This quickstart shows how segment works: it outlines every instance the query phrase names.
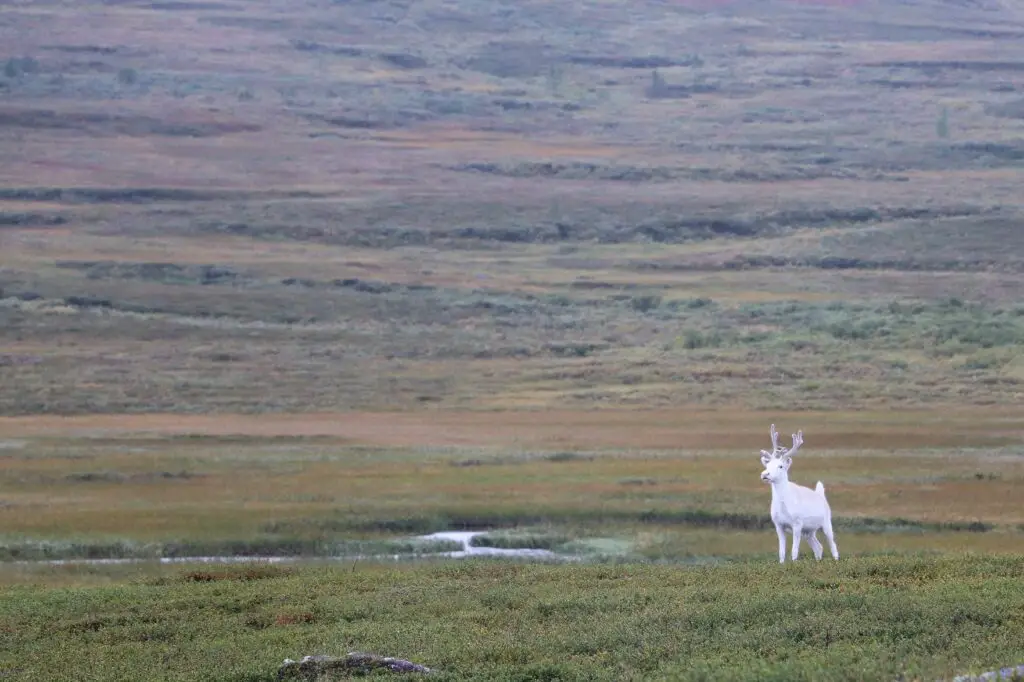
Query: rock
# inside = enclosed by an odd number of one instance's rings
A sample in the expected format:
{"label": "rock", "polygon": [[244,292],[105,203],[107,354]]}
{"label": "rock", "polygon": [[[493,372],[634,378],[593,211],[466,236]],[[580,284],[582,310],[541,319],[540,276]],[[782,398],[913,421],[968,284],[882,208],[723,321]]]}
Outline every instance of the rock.
{"label": "rock", "polygon": [[326,679],[338,679],[355,675],[364,675],[376,670],[384,670],[397,673],[429,673],[430,669],[424,666],[400,659],[359,652],[351,652],[344,658],[322,655],[306,656],[300,661],[286,659],[278,672],[277,680],[299,680],[318,681]]}

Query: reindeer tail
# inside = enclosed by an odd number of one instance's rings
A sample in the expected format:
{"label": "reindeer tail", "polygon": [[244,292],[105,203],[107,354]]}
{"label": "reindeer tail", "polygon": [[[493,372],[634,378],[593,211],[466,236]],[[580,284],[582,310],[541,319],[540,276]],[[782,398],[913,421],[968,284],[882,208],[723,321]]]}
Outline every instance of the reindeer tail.
{"label": "reindeer tail", "polygon": [[818,481],[815,490],[815,492],[823,496],[824,498],[825,494],[824,484],[820,481]]}

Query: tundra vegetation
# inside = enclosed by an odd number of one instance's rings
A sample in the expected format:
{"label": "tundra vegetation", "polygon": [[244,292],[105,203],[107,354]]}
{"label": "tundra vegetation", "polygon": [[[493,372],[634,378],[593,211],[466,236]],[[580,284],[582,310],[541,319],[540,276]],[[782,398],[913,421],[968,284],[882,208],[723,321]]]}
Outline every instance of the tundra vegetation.
{"label": "tundra vegetation", "polygon": [[[1024,321],[1021,167],[1024,162],[1024,17],[1010,2],[705,1],[606,3],[272,0],[81,2],[16,3],[0,13],[0,576],[0,675],[5,679],[147,679],[272,680],[283,659],[360,650],[426,664],[439,679],[535,680],[662,679],[855,680],[932,679],[1024,661],[1024,507],[1020,506]],[[769,423],[805,436],[794,480],[825,483],[843,559],[779,563],[757,454]],[[423,559],[446,546],[415,539],[444,529],[487,529],[478,544],[549,549],[568,559],[558,565]],[[203,554],[302,558],[286,565],[40,564],[35,559],[192,557]]]}

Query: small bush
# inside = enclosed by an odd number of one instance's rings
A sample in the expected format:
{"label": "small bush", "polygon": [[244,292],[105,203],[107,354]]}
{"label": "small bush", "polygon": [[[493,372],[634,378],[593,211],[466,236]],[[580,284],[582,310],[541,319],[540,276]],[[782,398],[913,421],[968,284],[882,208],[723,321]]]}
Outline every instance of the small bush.
{"label": "small bush", "polygon": [[662,297],[658,295],[643,295],[641,296],[635,296],[630,299],[630,306],[635,310],[642,312],[647,312],[658,308],[662,302]]}
{"label": "small bush", "polygon": [[501,533],[475,536],[470,543],[475,547],[488,547],[506,549],[540,549],[553,550],[571,540],[568,536],[558,535],[521,533]]}
{"label": "small bush", "polygon": [[704,333],[696,330],[690,330],[685,332],[682,338],[682,344],[685,349],[692,350],[706,348],[714,348],[722,346],[724,341],[721,335],[717,332]]}
{"label": "small bush", "polygon": [[4,75],[11,80],[25,74],[31,74],[39,71],[39,64],[37,60],[32,57],[27,56],[23,57],[12,57],[7,60],[4,67]]}
{"label": "small bush", "polygon": [[590,461],[594,457],[575,452],[567,451],[549,454],[544,457],[545,460],[551,462],[563,462]]}
{"label": "small bush", "polygon": [[251,581],[278,578],[290,576],[295,573],[295,569],[291,567],[284,567],[267,563],[254,563],[244,565],[220,567],[209,569],[187,570],[179,574],[179,581],[184,582]]}
{"label": "small bush", "polygon": [[138,82],[138,75],[135,69],[126,67],[119,70],[117,74],[117,81],[123,85],[132,85]]}
{"label": "small bush", "polygon": [[1001,367],[1006,363],[1006,359],[990,352],[974,354],[961,364],[958,369],[974,371],[979,370],[997,369]]}
{"label": "small bush", "polygon": [[657,484],[657,480],[652,478],[641,477],[639,478],[627,478],[619,480],[617,484],[629,486],[652,486]]}

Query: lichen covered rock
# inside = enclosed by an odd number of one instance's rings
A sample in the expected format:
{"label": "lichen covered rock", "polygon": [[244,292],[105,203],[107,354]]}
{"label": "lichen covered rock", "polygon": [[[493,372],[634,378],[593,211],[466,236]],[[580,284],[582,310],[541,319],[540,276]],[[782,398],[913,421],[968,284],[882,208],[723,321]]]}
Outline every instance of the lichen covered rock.
{"label": "lichen covered rock", "polygon": [[384,670],[395,673],[430,673],[430,668],[406,660],[358,652],[351,652],[344,657],[336,657],[323,655],[305,656],[299,661],[285,660],[278,673],[278,680],[315,681],[338,679],[368,674],[377,670]]}

